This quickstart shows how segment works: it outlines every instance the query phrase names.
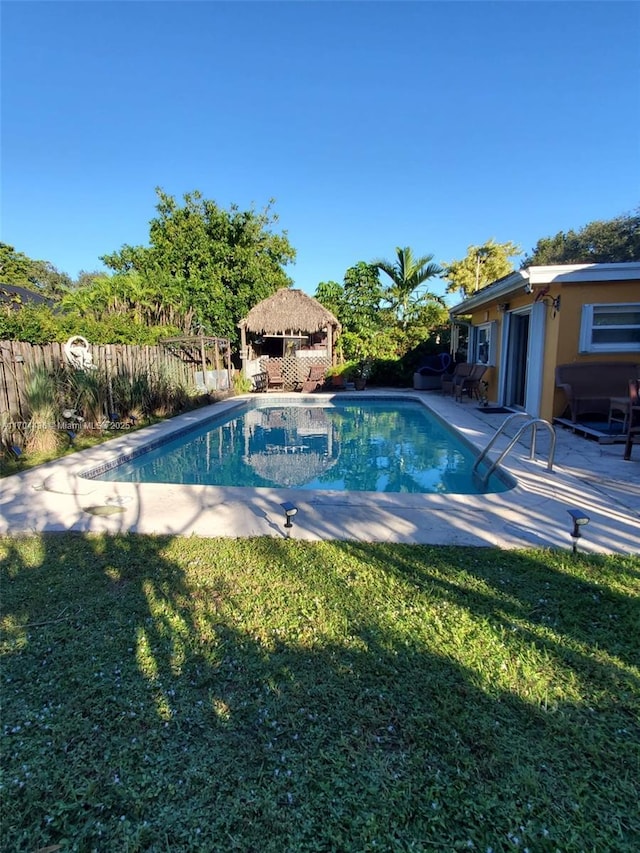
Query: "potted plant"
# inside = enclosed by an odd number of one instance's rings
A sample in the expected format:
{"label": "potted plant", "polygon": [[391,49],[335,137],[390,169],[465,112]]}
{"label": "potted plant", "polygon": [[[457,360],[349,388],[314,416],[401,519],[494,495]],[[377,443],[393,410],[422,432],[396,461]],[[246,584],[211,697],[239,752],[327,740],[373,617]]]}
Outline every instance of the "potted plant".
{"label": "potted plant", "polygon": [[343,390],[346,388],[346,384],[351,380],[351,373],[352,365],[349,363],[342,363],[344,364],[334,365],[327,369],[326,373],[327,383],[331,385],[334,389]]}
{"label": "potted plant", "polygon": [[352,372],[354,385],[356,390],[360,391],[365,389],[367,380],[371,372],[372,363],[370,358],[362,358],[353,364]]}

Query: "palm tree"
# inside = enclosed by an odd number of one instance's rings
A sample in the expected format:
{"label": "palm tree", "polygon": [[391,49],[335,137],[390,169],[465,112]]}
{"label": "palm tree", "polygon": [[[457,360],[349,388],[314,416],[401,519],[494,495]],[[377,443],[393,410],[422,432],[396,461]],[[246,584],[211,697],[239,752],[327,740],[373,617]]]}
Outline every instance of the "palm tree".
{"label": "palm tree", "polygon": [[382,259],[374,260],[371,265],[376,267],[390,278],[392,282],[385,294],[386,298],[405,332],[412,316],[423,306],[430,301],[436,301],[441,307],[445,305],[443,298],[425,289],[421,289],[425,282],[429,279],[439,275],[443,270],[438,264],[433,262],[433,255],[427,255],[415,258],[410,247],[396,247],[397,260],[393,261]]}

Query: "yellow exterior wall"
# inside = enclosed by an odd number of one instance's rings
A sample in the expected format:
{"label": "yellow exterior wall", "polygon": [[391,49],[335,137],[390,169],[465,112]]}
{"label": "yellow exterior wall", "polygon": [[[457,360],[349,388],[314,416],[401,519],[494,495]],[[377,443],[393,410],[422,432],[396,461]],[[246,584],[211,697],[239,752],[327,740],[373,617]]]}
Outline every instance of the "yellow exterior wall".
{"label": "yellow exterior wall", "polygon": [[531,304],[532,296],[522,293],[517,294],[495,300],[475,311],[471,316],[471,322],[473,326],[477,326],[497,321],[498,325],[498,338],[496,342],[496,352],[495,365],[489,367],[484,377],[488,384],[488,399],[495,402],[498,398],[499,368],[502,355],[501,351],[504,313],[498,310],[498,305],[508,302],[510,312]]}
{"label": "yellow exterior wall", "polygon": [[554,371],[557,364],[591,362],[619,362],[640,363],[640,352],[602,353],[579,353],[579,342],[581,319],[583,304],[640,303],[640,280],[618,282],[567,284],[561,288],[561,325],[556,356],[549,379],[545,376],[545,390],[550,381],[550,399],[549,414],[542,416],[548,418],[561,416],[566,406],[566,401],[563,392],[555,388],[555,380]]}
{"label": "yellow exterior wall", "polygon": [[[559,364],[581,362],[627,361],[632,364],[640,362],[640,352],[579,354],[579,338],[583,304],[640,303],[640,279],[635,281],[552,284],[545,296],[545,307],[546,315],[542,370],[543,374],[540,407],[540,416],[548,420],[561,416],[566,406],[564,394],[555,388],[555,367]],[[508,302],[510,312],[534,304],[536,294],[543,289],[537,284],[534,293],[526,294],[523,289],[514,294],[500,297],[475,310],[471,316],[473,327],[497,320],[499,325],[496,352],[496,364],[488,370],[485,377],[489,385],[488,396],[490,400],[498,400],[498,374],[501,356],[503,313],[498,311],[498,304]],[[555,315],[550,302],[555,296],[560,296],[560,309]]]}

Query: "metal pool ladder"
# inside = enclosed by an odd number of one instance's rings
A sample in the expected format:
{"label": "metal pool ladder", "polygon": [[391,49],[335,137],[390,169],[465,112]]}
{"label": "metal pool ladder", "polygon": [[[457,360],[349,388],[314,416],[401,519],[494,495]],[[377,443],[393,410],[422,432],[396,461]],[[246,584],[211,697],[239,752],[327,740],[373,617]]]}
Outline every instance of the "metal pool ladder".
{"label": "metal pool ladder", "polygon": [[547,428],[551,437],[551,441],[547,465],[547,470],[552,471],[555,451],[556,435],[553,426],[547,421],[541,418],[534,417],[525,412],[516,412],[505,419],[475,462],[472,471],[478,474],[478,468],[489,452],[498,438],[511,423],[520,418],[526,418],[526,422],[520,427],[507,446],[490,465],[485,473],[481,478],[482,484],[486,483],[493,472],[529,428],[532,430],[531,450],[529,458],[533,460],[535,456],[537,429],[541,426]]}

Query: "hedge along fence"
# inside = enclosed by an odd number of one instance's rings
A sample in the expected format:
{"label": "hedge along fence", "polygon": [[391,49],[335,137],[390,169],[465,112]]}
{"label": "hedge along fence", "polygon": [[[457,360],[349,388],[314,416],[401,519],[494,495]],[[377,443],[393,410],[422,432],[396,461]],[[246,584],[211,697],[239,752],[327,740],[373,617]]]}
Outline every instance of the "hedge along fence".
{"label": "hedge along fence", "polygon": [[[27,415],[25,408],[25,385],[30,371],[37,367],[44,367],[52,372],[64,368],[74,370],[68,364],[63,350],[64,344],[54,343],[39,345],[15,341],[0,341],[0,416],[7,412],[19,420],[25,419]],[[186,363],[163,346],[139,346],[111,344],[107,345],[89,345],[93,365],[112,378],[123,373],[131,375],[145,373],[149,378],[162,374],[186,388],[194,388],[193,365]]]}

